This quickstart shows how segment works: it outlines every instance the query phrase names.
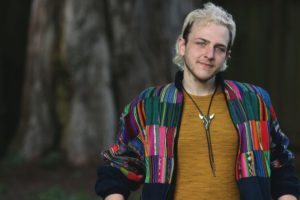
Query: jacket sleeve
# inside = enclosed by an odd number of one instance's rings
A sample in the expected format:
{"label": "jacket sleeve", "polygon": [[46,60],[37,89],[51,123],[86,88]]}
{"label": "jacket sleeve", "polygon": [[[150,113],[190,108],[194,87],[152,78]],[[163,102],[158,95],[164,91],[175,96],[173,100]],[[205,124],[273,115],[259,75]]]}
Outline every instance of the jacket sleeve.
{"label": "jacket sleeve", "polygon": [[277,200],[281,195],[289,194],[293,195],[297,197],[299,196],[299,180],[296,175],[294,163],[294,156],[292,152],[288,149],[289,141],[288,137],[284,134],[280,128],[279,123],[277,119],[276,114],[271,103],[268,95],[268,99],[266,103],[269,104],[270,114],[271,114],[270,131],[270,149],[271,171],[271,185],[272,197]]}
{"label": "jacket sleeve", "polygon": [[104,164],[98,168],[98,176],[95,187],[96,193],[103,198],[111,194],[117,193],[123,195],[127,199],[130,193],[130,191],[138,189],[144,178],[144,147],[140,139],[142,130],[139,117],[141,115],[140,108],[143,102],[136,98],[132,103],[125,107],[124,111],[120,119],[120,130],[117,142],[101,154],[104,161]]}

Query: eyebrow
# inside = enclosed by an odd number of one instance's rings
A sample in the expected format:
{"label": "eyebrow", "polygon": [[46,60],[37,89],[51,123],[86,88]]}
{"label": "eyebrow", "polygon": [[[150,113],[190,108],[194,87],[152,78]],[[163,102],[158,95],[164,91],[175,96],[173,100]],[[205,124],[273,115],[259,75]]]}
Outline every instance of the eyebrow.
{"label": "eyebrow", "polygon": [[[207,43],[210,43],[210,41],[206,39],[199,37],[200,38],[196,38],[196,40],[199,39]],[[219,46],[223,47],[227,49],[227,45],[225,45],[221,43],[218,43],[214,46]]]}

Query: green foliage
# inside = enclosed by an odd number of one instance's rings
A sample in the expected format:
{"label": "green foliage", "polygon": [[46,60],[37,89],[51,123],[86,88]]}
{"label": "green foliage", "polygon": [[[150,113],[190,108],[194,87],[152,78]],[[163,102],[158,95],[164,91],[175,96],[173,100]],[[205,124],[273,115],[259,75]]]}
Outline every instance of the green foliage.
{"label": "green foliage", "polygon": [[71,193],[65,192],[62,188],[55,186],[43,192],[40,192],[28,198],[27,200],[92,200],[92,198],[87,194],[83,192]]}

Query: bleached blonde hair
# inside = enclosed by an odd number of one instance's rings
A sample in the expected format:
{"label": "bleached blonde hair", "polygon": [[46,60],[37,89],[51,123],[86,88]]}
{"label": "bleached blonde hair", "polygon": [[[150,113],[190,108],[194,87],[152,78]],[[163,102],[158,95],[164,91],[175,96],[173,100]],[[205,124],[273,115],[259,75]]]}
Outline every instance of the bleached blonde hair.
{"label": "bleached blonde hair", "polygon": [[[210,2],[205,4],[203,8],[194,10],[189,13],[185,18],[181,32],[176,42],[176,46],[175,47],[176,53],[174,57],[173,58],[173,63],[177,65],[183,70],[185,63],[184,59],[179,53],[179,46],[178,46],[180,37],[181,38],[183,38],[187,44],[187,42],[188,36],[192,27],[192,26],[195,22],[199,22],[202,24],[211,24],[211,23],[225,26],[229,31],[230,38],[227,51],[229,51],[233,45],[236,33],[236,25],[231,14],[230,14],[221,7]],[[225,71],[227,67],[227,65],[226,60],[221,68],[221,71]]]}

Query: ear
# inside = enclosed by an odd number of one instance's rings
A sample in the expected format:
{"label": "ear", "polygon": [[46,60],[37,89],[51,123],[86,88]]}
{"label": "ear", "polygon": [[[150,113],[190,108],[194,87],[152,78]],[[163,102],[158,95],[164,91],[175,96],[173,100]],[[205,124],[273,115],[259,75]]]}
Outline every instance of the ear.
{"label": "ear", "polygon": [[229,50],[226,55],[226,60],[229,60],[231,57],[231,50]]}
{"label": "ear", "polygon": [[184,40],[181,36],[179,39],[178,37],[178,52],[182,57],[185,53],[185,49],[186,47],[185,38]]}

